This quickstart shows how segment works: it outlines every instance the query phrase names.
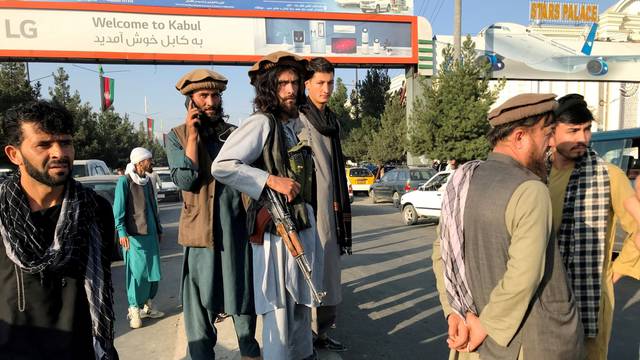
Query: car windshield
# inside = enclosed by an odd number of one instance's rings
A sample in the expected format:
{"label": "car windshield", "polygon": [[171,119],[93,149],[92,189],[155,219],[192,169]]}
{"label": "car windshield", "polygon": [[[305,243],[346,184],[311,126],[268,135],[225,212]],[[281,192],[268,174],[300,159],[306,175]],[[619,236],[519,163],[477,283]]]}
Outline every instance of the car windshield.
{"label": "car windshield", "polygon": [[159,173],[158,175],[162,182],[173,182],[173,181],[169,173]]}
{"label": "car windshield", "polygon": [[367,177],[372,176],[372,174],[368,169],[362,168],[352,168],[351,170],[350,168],[349,176],[354,177]]}
{"label": "car windshield", "polygon": [[420,180],[425,181],[431,178],[434,174],[433,172],[426,169],[422,170],[413,170],[410,172],[410,176],[411,180]]}
{"label": "car windshield", "polygon": [[83,186],[93,189],[97,194],[103,197],[108,200],[112,205],[115,197],[116,182],[82,182]]}
{"label": "car windshield", "polygon": [[73,177],[83,177],[88,175],[87,172],[87,166],[83,165],[73,165],[73,173],[72,171]]}
{"label": "car windshield", "polygon": [[429,191],[437,191],[446,183],[449,176],[449,173],[439,173],[430,180],[430,181],[423,185],[424,190]]}

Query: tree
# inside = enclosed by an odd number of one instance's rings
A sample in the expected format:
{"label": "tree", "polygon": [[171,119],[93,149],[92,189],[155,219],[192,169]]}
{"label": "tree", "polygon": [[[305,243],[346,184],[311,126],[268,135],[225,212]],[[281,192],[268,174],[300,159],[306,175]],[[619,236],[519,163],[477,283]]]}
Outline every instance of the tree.
{"label": "tree", "polygon": [[360,100],[358,90],[353,89],[349,96],[349,114],[353,122],[352,128],[356,128],[361,126],[361,121],[362,114]]}
{"label": "tree", "polygon": [[376,119],[369,117],[364,117],[361,122],[361,126],[353,129],[343,143],[343,150],[347,158],[360,162],[360,161],[369,160],[368,149],[373,140],[373,135],[376,130]]}
{"label": "tree", "polygon": [[154,166],[168,166],[168,162],[165,149],[159,141],[154,137],[150,139],[148,135],[148,131],[142,121],[139,125],[138,130],[136,134],[138,141],[140,147],[144,147],[152,152]]}
{"label": "tree", "polygon": [[489,88],[489,65],[476,61],[477,55],[474,43],[468,35],[461,49],[462,60],[453,60],[453,47],[449,46],[443,50],[444,60],[431,84],[423,79],[422,84],[425,88],[424,95],[415,102],[410,139],[410,149],[413,153],[426,155],[433,159],[452,159],[465,160],[485,158],[491,149],[485,136],[489,129],[487,118],[487,112],[504,86],[504,81],[500,81],[497,86]]}
{"label": "tree", "polygon": [[[25,63],[19,62],[11,63],[0,63],[0,123],[2,123],[6,111],[10,108],[20,103],[37,99],[40,97],[40,84],[38,83],[32,86],[27,77],[27,75]],[[5,143],[4,138],[3,127],[0,125],[0,148],[4,148]],[[0,163],[10,163],[3,151],[0,151]]]}
{"label": "tree", "polygon": [[405,158],[407,152],[406,111],[405,107],[401,105],[400,99],[397,95],[389,98],[386,103],[384,112],[381,117],[380,128],[372,133],[372,140],[368,150],[368,158],[380,165],[389,162],[402,162]]}
{"label": "tree", "polygon": [[359,83],[359,93],[361,105],[362,116],[368,116],[379,120],[384,111],[387,95],[390,85],[390,79],[386,69],[378,69],[375,68],[367,70],[366,78]]}
{"label": "tree", "polygon": [[353,122],[350,116],[349,111],[346,107],[347,99],[348,101],[347,89],[343,82],[341,78],[338,77],[336,80],[335,87],[334,91],[329,101],[328,105],[330,109],[334,112],[342,130],[341,134],[341,138],[345,138],[348,134],[353,126]]}

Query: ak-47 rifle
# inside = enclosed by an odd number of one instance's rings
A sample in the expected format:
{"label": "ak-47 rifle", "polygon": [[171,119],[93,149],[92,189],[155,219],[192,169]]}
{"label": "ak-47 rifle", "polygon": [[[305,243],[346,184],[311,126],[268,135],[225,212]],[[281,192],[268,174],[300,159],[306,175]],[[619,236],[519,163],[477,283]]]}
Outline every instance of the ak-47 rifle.
{"label": "ak-47 rifle", "polygon": [[304,254],[304,249],[299,238],[297,229],[288,208],[282,199],[280,194],[276,193],[273,189],[267,187],[266,192],[268,202],[267,207],[279,235],[283,240],[289,252],[293,256],[305,279],[311,291],[313,297],[316,303],[321,304],[322,299],[327,293],[322,291],[318,292],[313,283],[311,278],[312,270]]}

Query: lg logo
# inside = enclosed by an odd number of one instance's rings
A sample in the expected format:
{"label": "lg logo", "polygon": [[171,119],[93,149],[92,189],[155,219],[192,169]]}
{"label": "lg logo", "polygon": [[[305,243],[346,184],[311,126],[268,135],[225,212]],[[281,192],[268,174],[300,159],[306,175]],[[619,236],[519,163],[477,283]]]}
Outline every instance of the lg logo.
{"label": "lg logo", "polygon": [[5,30],[6,38],[36,38],[38,34],[35,20],[23,20],[17,24],[9,19],[5,19]]}

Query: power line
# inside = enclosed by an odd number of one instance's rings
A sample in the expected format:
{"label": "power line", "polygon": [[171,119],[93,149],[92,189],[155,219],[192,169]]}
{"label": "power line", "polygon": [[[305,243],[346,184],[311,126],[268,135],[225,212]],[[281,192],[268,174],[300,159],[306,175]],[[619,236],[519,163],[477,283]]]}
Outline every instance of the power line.
{"label": "power line", "polygon": [[440,6],[439,6],[435,15],[433,19],[434,19],[432,23],[436,23],[434,22],[436,21],[440,11],[445,2],[444,0],[440,3]]}

